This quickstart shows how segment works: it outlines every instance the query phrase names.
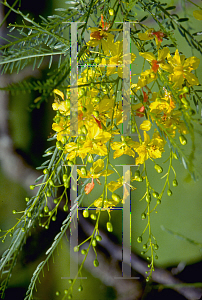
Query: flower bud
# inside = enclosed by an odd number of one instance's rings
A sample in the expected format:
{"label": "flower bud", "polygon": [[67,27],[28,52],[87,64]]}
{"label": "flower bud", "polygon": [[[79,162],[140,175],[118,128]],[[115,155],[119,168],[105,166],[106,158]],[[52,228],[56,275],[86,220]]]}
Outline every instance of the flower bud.
{"label": "flower bud", "polygon": [[75,246],[74,248],[74,252],[79,252],[79,246]]}
{"label": "flower bud", "polygon": [[147,193],[146,196],[146,200],[149,204],[151,201],[151,197],[150,193]]}
{"label": "flower bud", "polygon": [[159,197],[159,193],[157,192],[153,192],[153,196],[154,198],[158,198]]}
{"label": "flower bud", "polygon": [[49,210],[48,206],[45,206],[44,208],[44,212],[47,213],[49,212]]}
{"label": "flower bud", "polygon": [[80,293],[83,289],[83,286],[81,284],[78,288],[78,290]]}
{"label": "flower bud", "polygon": [[60,150],[63,150],[63,145],[61,141],[57,141],[56,143],[56,147]]}
{"label": "flower bud", "polygon": [[98,267],[99,266],[99,262],[96,258],[93,263],[95,267]]}
{"label": "flower bud", "polygon": [[84,88],[80,88],[78,94],[79,97],[82,97],[85,93],[85,89]]}
{"label": "flower bud", "polygon": [[96,220],[97,218],[95,214],[91,214],[90,217],[92,220]]}
{"label": "flower bud", "polygon": [[49,172],[48,169],[45,168],[43,171],[43,172],[46,176]]}
{"label": "flower bud", "polygon": [[107,228],[107,231],[112,232],[113,230],[113,226],[111,222],[107,222],[107,226],[106,224]]}
{"label": "flower bud", "polygon": [[89,211],[85,209],[83,212],[83,216],[84,218],[88,218],[89,216]]}
{"label": "flower bud", "polygon": [[189,88],[186,86],[184,86],[182,91],[184,92],[182,93],[189,93]]}
{"label": "flower bud", "polygon": [[148,249],[147,248],[147,244],[144,244],[143,247],[144,250]]}
{"label": "flower bud", "polygon": [[81,167],[81,174],[84,176],[88,175],[87,174],[86,168],[85,167]]}
{"label": "flower bud", "polygon": [[158,205],[161,204],[161,199],[157,199],[157,203]]}
{"label": "flower bud", "polygon": [[111,7],[109,10],[109,15],[112,16],[114,15],[114,11]]}
{"label": "flower bud", "polygon": [[65,136],[63,136],[61,140],[63,144],[66,144],[67,142],[67,137]]}
{"label": "flower bud", "polygon": [[99,56],[95,58],[94,61],[95,64],[100,64],[101,62],[101,58]]}
{"label": "flower bud", "polygon": [[146,215],[147,214],[143,213],[141,215],[142,220],[145,219],[146,219]]}
{"label": "flower bud", "polygon": [[170,196],[172,195],[172,192],[169,188],[167,191],[167,195]]}
{"label": "flower bud", "polygon": [[186,145],[187,143],[187,139],[183,136],[185,135],[180,135],[179,138],[180,142],[182,145]]}
{"label": "flower bud", "polygon": [[115,202],[119,203],[121,200],[120,196],[115,193],[112,193],[112,198]]}
{"label": "flower bud", "polygon": [[89,163],[93,163],[93,157],[90,153],[87,158],[87,160]]}
{"label": "flower bud", "polygon": [[63,182],[66,182],[68,180],[68,176],[69,175],[65,174],[63,176]]}
{"label": "flower bud", "polygon": [[142,242],[142,237],[140,235],[137,239],[137,242],[140,243]]}
{"label": "flower bud", "polygon": [[159,173],[162,173],[163,172],[163,168],[157,164],[154,166],[155,170]]}
{"label": "flower bud", "polygon": [[103,238],[99,235],[96,235],[96,239],[97,241],[101,241],[102,239]]}
{"label": "flower bud", "polygon": [[176,179],[174,179],[172,183],[174,187],[178,186],[178,183]]}
{"label": "flower bud", "polygon": [[96,247],[97,243],[96,239],[94,237],[92,241],[92,246],[95,247]]}
{"label": "flower bud", "polygon": [[67,212],[69,208],[68,209],[68,205],[65,204],[63,207],[63,209],[66,213]]}

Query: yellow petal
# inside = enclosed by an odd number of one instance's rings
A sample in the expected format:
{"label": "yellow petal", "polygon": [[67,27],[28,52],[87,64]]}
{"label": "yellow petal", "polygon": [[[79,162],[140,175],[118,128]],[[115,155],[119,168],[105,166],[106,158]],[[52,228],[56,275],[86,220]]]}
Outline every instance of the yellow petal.
{"label": "yellow petal", "polygon": [[188,72],[184,72],[184,75],[190,85],[199,85],[199,81],[198,80],[194,74]]}
{"label": "yellow petal", "polygon": [[149,156],[155,159],[158,158],[160,158],[162,156],[162,152],[158,149],[154,150],[151,148],[147,151],[149,151]]}
{"label": "yellow petal", "polygon": [[149,40],[150,40],[154,38],[154,36],[148,34],[148,31],[144,32],[146,33],[138,33],[138,38],[141,40],[146,40],[144,41]]}
{"label": "yellow petal", "polygon": [[121,142],[113,142],[111,145],[111,149],[114,150],[119,150],[122,144]]}
{"label": "yellow petal", "polygon": [[101,207],[102,203],[102,197],[101,197],[97,199],[96,199],[93,204],[95,205],[93,206],[100,207]]}
{"label": "yellow petal", "polygon": [[124,154],[134,157],[135,157],[135,152],[134,151],[127,147],[125,151],[124,150]]}
{"label": "yellow petal", "polygon": [[171,65],[165,63],[161,63],[160,65],[159,63],[160,68],[170,73],[174,72],[173,71],[173,69]]}
{"label": "yellow petal", "polygon": [[146,132],[145,130],[144,132],[144,143],[147,145],[150,141],[150,137],[149,136]]}
{"label": "yellow petal", "polygon": [[59,104],[60,103],[53,103],[52,106],[53,110],[58,110]]}
{"label": "yellow petal", "polygon": [[91,47],[95,47],[100,44],[100,41],[99,41],[95,39],[91,39],[90,41],[86,43],[86,45]]}
{"label": "yellow petal", "polygon": [[60,90],[56,89],[54,89],[53,92],[58,95],[64,100],[64,95]]}
{"label": "yellow petal", "polygon": [[105,55],[109,55],[109,51],[108,42],[103,39],[101,41],[103,51]]}
{"label": "yellow petal", "polygon": [[107,188],[112,192],[114,192],[114,191],[122,186],[122,183],[120,182],[112,181],[107,184]]}
{"label": "yellow petal", "polygon": [[95,173],[99,173],[103,170],[104,166],[104,161],[102,159],[98,159],[97,161],[93,163],[93,169]]}
{"label": "yellow petal", "polygon": [[105,178],[106,174],[108,176],[114,173],[114,171],[110,170],[105,170],[101,172],[100,175],[100,176],[104,176]]}
{"label": "yellow petal", "polygon": [[142,130],[149,131],[151,128],[151,122],[148,120],[146,120],[144,121],[143,122],[140,126],[141,131]]}
{"label": "yellow petal", "polygon": [[102,58],[101,63],[100,62],[99,67],[105,67],[107,64],[107,60],[104,58]]}
{"label": "yellow petal", "polygon": [[164,60],[170,52],[169,48],[168,47],[164,47],[164,48],[158,51],[158,59],[160,62],[163,58]]}
{"label": "yellow petal", "polygon": [[151,62],[151,61],[156,60],[156,58],[153,53],[149,52],[139,52],[139,55],[143,57],[147,60]]}
{"label": "yellow petal", "polygon": [[116,150],[114,153],[113,157],[114,159],[123,155],[124,154],[124,150],[122,149],[118,149],[120,150]]}
{"label": "yellow petal", "polygon": [[113,44],[113,48],[111,48],[112,55],[115,56],[119,56],[120,58],[120,56],[123,51],[123,41],[117,41],[117,42]]}
{"label": "yellow petal", "polygon": [[107,70],[107,76],[111,75],[116,73],[116,67],[109,67],[108,65]]}
{"label": "yellow petal", "polygon": [[69,142],[71,143],[66,144],[65,148],[67,152],[72,152],[70,151],[75,150],[79,147],[78,146],[76,143],[72,142]]}
{"label": "yellow petal", "polygon": [[63,126],[58,125],[57,123],[53,123],[52,125],[52,129],[57,132],[59,132],[63,130]]}
{"label": "yellow petal", "polygon": [[142,107],[142,103],[138,103],[140,104],[134,104],[132,105],[132,109],[135,110],[140,109],[138,108]]}
{"label": "yellow petal", "polygon": [[200,61],[200,59],[194,56],[191,57],[186,59],[186,60],[183,67],[186,68],[186,67],[190,67],[190,68],[195,70],[196,69],[198,68]]}
{"label": "yellow petal", "polygon": [[123,56],[123,64],[126,65],[124,64],[128,65],[126,64],[131,64],[133,60],[134,61],[136,57],[136,55],[132,53],[131,54],[129,53],[124,55]]}

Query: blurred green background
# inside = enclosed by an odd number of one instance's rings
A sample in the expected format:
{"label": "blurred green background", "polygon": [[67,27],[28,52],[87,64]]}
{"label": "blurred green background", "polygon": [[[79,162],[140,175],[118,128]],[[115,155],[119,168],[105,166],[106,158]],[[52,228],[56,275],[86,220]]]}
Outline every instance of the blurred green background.
{"label": "blurred green background", "polygon": [[[199,175],[199,179],[195,182],[190,178],[188,173],[179,161],[174,161],[174,167],[177,173],[178,187],[172,188],[173,193],[172,197],[164,196],[161,204],[158,208],[158,213],[153,213],[151,218],[152,224],[152,231],[156,238],[159,245],[157,266],[164,267],[176,265],[183,261],[187,265],[201,260],[202,254],[200,247],[191,244],[186,241],[178,239],[171,235],[161,229],[161,225],[169,229],[179,233],[189,238],[202,243],[202,220],[201,216],[202,208],[202,189],[201,180],[202,172],[201,168],[202,164],[202,143],[201,134],[196,133],[196,149],[194,162]],[[25,158],[28,163],[34,167],[39,166],[43,161],[42,154],[51,144],[45,141],[50,134],[51,130],[52,119],[54,115],[51,108],[53,97],[42,105],[41,109],[30,112],[28,107],[38,95],[36,94],[25,94],[10,97],[9,110],[10,108],[9,124],[15,147],[20,154]],[[19,211],[25,209],[25,197],[30,195],[18,184],[5,177],[0,168],[0,229],[5,230],[13,226],[17,217],[12,214],[13,209]],[[45,278],[41,278],[42,284],[38,284],[39,296],[40,299],[54,299],[54,294],[57,289],[62,290],[66,288],[66,283],[59,278],[66,275],[63,270],[68,269],[69,256],[67,244],[64,242],[63,248],[59,250],[60,254],[55,256],[55,265],[50,261],[50,272],[45,271]],[[136,242],[137,237],[141,234],[147,222],[141,220],[141,214],[145,208],[145,202],[138,200],[142,198],[145,188],[145,183],[134,183],[137,189],[132,192],[131,218],[132,220],[132,238],[131,242],[132,250],[140,255],[143,247]],[[99,299],[116,299],[111,288],[105,286],[97,279],[93,278],[91,274],[84,270],[83,275],[88,277],[84,284],[84,291],[82,295],[82,299],[94,299],[89,297],[89,291],[92,296],[99,292]],[[11,280],[10,286],[23,287],[27,288],[32,273],[37,265],[43,258],[41,257],[27,265],[21,266],[17,265]],[[44,16],[50,15],[55,7],[65,7],[64,1],[41,1],[34,1],[32,7],[27,2],[22,0],[22,6],[24,10],[31,13],[35,18],[38,13]],[[188,57],[194,55],[201,57],[195,50],[194,54],[178,32],[174,32],[175,36],[179,45],[179,50]],[[112,220],[114,227],[114,232],[121,244],[122,240],[122,224],[116,214],[120,216],[120,212],[112,212]],[[160,191],[164,181],[160,180],[161,175],[156,173],[152,163],[149,169],[150,178],[153,187]],[[183,16],[181,4],[185,1],[169,1],[170,5],[175,5],[177,2],[177,11],[178,15]],[[197,21],[192,18],[189,24],[197,30],[202,30],[201,21]],[[117,159],[117,164],[125,163],[130,164],[134,164],[134,159],[125,157],[124,159]],[[0,244],[0,254],[9,246],[9,238],[7,238],[4,244]],[[158,161],[166,170],[167,163],[164,164],[169,155],[164,154],[163,158]],[[202,62],[196,73],[202,83]],[[187,9],[188,16],[193,14],[194,6],[189,5]],[[103,217],[101,221],[103,228],[107,220],[107,212]],[[189,140],[185,150],[188,154],[191,148]],[[93,191],[88,198],[89,203],[95,196]],[[101,191],[101,187],[96,186],[96,195]],[[156,28],[158,28],[154,23],[150,24],[148,20],[147,25]],[[46,72],[40,74],[41,81],[44,77]],[[196,124],[196,129],[202,132],[200,126]],[[138,70],[138,58],[135,62]],[[142,13],[138,12],[138,18]]]}

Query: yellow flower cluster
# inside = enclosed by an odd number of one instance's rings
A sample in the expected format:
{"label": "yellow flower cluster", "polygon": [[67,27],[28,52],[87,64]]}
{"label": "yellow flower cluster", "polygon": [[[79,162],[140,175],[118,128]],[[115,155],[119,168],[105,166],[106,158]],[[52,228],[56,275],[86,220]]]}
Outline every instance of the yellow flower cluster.
{"label": "yellow flower cluster", "polygon": [[180,55],[178,49],[175,51],[175,55],[173,57],[170,55],[170,51],[168,47],[165,47],[157,51],[159,52],[157,57],[151,52],[145,52],[143,53],[141,52],[138,54],[148,61],[151,65],[151,69],[142,72],[137,83],[132,85],[132,87],[136,91],[140,89],[158,78],[157,73],[161,74],[163,70],[170,74],[168,76],[170,82],[173,83],[173,89],[181,89],[183,84],[186,79],[188,86],[199,85],[199,82],[197,78],[191,71],[197,69],[199,65],[200,61],[197,57],[193,56],[187,59],[186,60],[184,55]]}
{"label": "yellow flower cluster", "polygon": [[[78,135],[71,131],[71,119],[73,112],[70,113],[72,101],[71,93],[75,96],[72,86],[64,93],[57,89],[53,90],[56,98],[52,108],[57,111],[52,128],[57,134],[57,147],[62,153],[65,165],[76,164],[76,157],[81,158],[83,166],[77,169],[78,180],[89,179],[83,190],[86,195],[92,192],[97,184],[104,186],[102,192],[95,197],[83,214],[84,218],[89,216],[89,208],[93,205],[97,215],[91,213],[90,218],[96,221],[97,229],[101,210],[108,210],[109,220],[106,225],[109,232],[113,230],[110,211],[116,206],[126,202],[130,195],[130,190],[137,189],[132,185],[132,181],[140,182],[144,181],[145,190],[141,200],[145,199],[146,207],[140,218],[149,220],[141,236],[137,238],[138,243],[142,243],[142,237],[148,229],[149,235],[147,242],[143,245],[144,253],[151,251],[150,262],[150,276],[154,268],[154,254],[158,248],[156,239],[151,232],[150,216],[161,202],[166,188],[168,197],[172,195],[170,180],[172,171],[175,177],[172,181],[173,188],[178,185],[174,168],[172,164],[173,159],[181,156],[184,166],[188,160],[175,139],[178,135],[181,145],[186,145],[187,141],[185,135],[189,130],[192,135],[191,113],[192,109],[190,103],[187,98],[192,94],[194,85],[199,85],[199,81],[193,73],[199,66],[199,59],[194,56],[186,59],[184,55],[180,55],[177,48],[173,55],[168,47],[162,46],[163,39],[165,34],[152,28],[138,34],[136,45],[139,51],[139,61],[134,53],[127,54],[128,45],[114,36],[110,31],[111,24],[104,22],[102,15],[100,26],[96,28],[90,28],[90,39],[86,44],[88,51],[94,59],[94,67],[88,64],[83,67],[78,80]],[[150,182],[147,161],[151,160],[154,165],[155,172],[162,173],[163,169],[156,161],[166,150],[166,142],[168,142],[170,150],[165,162],[169,162],[168,170],[161,178],[165,181],[163,187],[154,188]],[[124,155],[131,156],[134,160],[133,164],[138,167],[133,174],[129,168],[122,177],[111,161],[109,153],[113,152],[113,159],[118,159]],[[130,76],[129,65],[133,64],[136,58],[136,63],[135,67],[144,60],[141,71]],[[127,129],[128,134],[122,134],[122,126],[130,109],[130,120]],[[149,41],[155,39],[156,46],[153,52],[144,51]],[[111,173],[117,174],[119,178],[108,180]],[[122,197],[115,193],[117,189],[122,189]],[[136,133],[136,141],[130,133]],[[141,117],[146,118],[140,123]],[[145,66],[148,62],[150,67]],[[133,83],[129,85],[130,79]]]}
{"label": "yellow flower cluster", "polygon": [[[164,88],[164,92],[152,92],[149,87],[149,83],[167,78],[167,83],[177,96],[182,105],[187,93],[183,87],[184,83],[188,87],[199,84],[197,77],[191,72],[199,66],[199,59],[193,56],[187,59],[176,50],[174,56],[171,55],[168,47],[163,47],[160,49],[164,34],[151,28],[144,33],[139,34],[139,40],[146,41],[155,38],[158,51],[157,57],[151,52],[139,52],[139,55],[149,62],[151,66],[149,70],[142,71],[137,82],[131,86],[131,90],[135,94],[142,89],[146,88],[148,92],[143,91],[143,101],[132,105],[132,113],[133,119],[132,124],[138,132],[139,141],[135,141],[129,136],[121,136],[121,141],[113,141],[117,134],[121,135],[120,126],[123,122],[122,105],[122,101],[117,101],[116,93],[121,79],[123,76],[123,61],[127,64],[132,64],[137,56],[132,53],[128,55],[123,54],[123,41],[118,41],[114,42],[114,36],[110,32],[110,24],[104,23],[102,17],[100,28],[91,28],[90,40],[87,44],[88,48],[98,47],[98,51],[94,60],[95,64],[94,68],[87,66],[80,75],[78,82],[78,137],[73,141],[70,136],[70,95],[71,89],[69,89],[65,95],[59,90],[54,90],[56,97],[52,108],[57,111],[52,128],[57,132],[57,140],[62,144],[64,153],[67,154],[66,159],[73,162],[77,156],[87,161],[93,163],[92,155],[96,154],[103,158],[107,157],[108,153],[110,149],[114,151],[113,158],[117,158],[125,154],[136,158],[135,162],[138,166],[142,164],[148,159],[156,159],[161,157],[166,143],[165,138],[174,137],[177,129],[180,135],[189,133],[182,118],[182,114],[173,95]],[[92,172],[95,168],[94,164],[90,171],[84,176],[78,171],[81,178],[92,178],[92,182],[87,185],[87,194],[94,188],[93,178],[110,175],[110,171],[102,172]],[[143,121],[138,129],[134,116],[144,117],[146,111],[148,120]],[[151,129],[153,121],[159,127],[159,131],[155,130],[151,136],[148,133]],[[141,131],[142,130],[144,139],[141,139]],[[118,187],[124,184],[119,182]],[[104,167],[104,162],[102,166],[102,170]],[[114,185],[112,183],[111,191]],[[108,149],[106,144],[109,143]]]}

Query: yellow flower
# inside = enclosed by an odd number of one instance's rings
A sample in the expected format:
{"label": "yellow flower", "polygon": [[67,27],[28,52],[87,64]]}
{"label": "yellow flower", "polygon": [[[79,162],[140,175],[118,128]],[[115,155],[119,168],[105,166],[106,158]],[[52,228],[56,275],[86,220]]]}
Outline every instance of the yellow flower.
{"label": "yellow flower", "polygon": [[111,138],[111,134],[108,132],[102,130],[95,124],[89,129],[88,133],[87,138],[82,147],[80,150],[80,154],[81,152],[84,156],[85,157],[88,153],[93,154],[97,154],[101,156],[103,156],[107,155],[107,151],[106,142]]}
{"label": "yellow flower", "polygon": [[162,41],[163,41],[164,33],[160,31],[154,31],[154,29],[152,28],[150,29],[143,33],[139,33],[138,36],[140,40],[144,40],[145,41],[150,40],[154,38],[155,38],[156,45],[158,50],[160,46]]}
{"label": "yellow flower", "polygon": [[136,158],[136,163],[137,165],[142,164],[150,157],[156,159],[156,158],[160,158],[162,156],[162,152],[164,152],[164,148],[165,142],[160,136],[159,133],[156,132],[155,131],[151,140],[150,139],[149,135],[144,131],[144,142],[141,144],[137,143],[140,145],[134,150],[138,153],[139,157]]}
{"label": "yellow flower", "polygon": [[157,93],[153,93],[152,99],[150,99],[154,101],[150,104],[149,108],[151,112],[157,114],[162,113],[166,114],[166,115],[171,113],[171,111],[175,108],[175,104],[171,94],[170,92],[165,91],[165,96],[163,97],[159,97]]}
{"label": "yellow flower", "polygon": [[98,28],[90,28],[91,32],[90,37],[90,41],[86,43],[87,46],[94,47],[99,46],[100,49],[101,47],[105,55],[109,55],[109,48],[111,44],[112,46],[114,39],[114,35],[113,35],[105,30]]}
{"label": "yellow flower", "polygon": [[158,73],[157,72],[159,68],[159,67],[164,70],[168,72],[172,72],[172,67],[165,62],[166,57],[167,57],[170,52],[169,48],[165,47],[164,48],[158,51],[158,58],[156,59],[155,55],[151,52],[140,52],[139,55],[143,57],[148,61],[150,62],[152,67],[150,68],[152,69],[154,73]]}
{"label": "yellow flower", "polygon": [[182,88],[182,85],[185,79],[187,80],[190,85],[199,85],[199,82],[195,75],[191,73],[191,71],[197,69],[201,60],[194,56],[187,58],[186,60],[184,55],[179,55],[178,48],[175,52],[175,54],[173,58],[169,53],[168,57],[168,63],[172,66],[173,70],[172,74],[169,76],[169,80],[173,82],[174,82],[174,87],[177,88]]}
{"label": "yellow flower", "polygon": [[135,92],[140,89],[147,85],[153,81],[157,78],[157,74],[152,71],[154,70],[150,69],[148,70],[147,70],[141,73],[140,77],[138,78],[138,82],[137,84],[133,84],[131,85],[131,89],[135,89]]}
{"label": "yellow flower", "polygon": [[130,137],[122,137],[122,142],[114,142],[111,144],[111,148],[114,150],[115,150],[113,157],[114,158],[116,158],[122,156],[124,154],[134,157],[135,157],[135,152],[131,149],[138,145],[138,143],[133,141]]}
{"label": "yellow flower", "polygon": [[[107,72],[107,76],[112,75],[110,74],[115,74],[116,67],[121,65],[122,67],[119,67],[118,70],[118,76],[122,78],[126,76],[123,73],[123,62],[127,65],[132,63],[135,60],[136,56],[136,55],[132,53],[130,54],[124,54],[123,56],[123,41],[118,41],[112,45],[110,45],[110,49],[112,56],[109,60],[108,63]],[[127,73],[128,75],[128,72]]]}
{"label": "yellow flower", "polygon": [[187,134],[188,132],[188,130],[183,120],[180,120],[181,115],[182,115],[180,111],[174,110],[176,111],[171,111],[171,113],[166,115],[165,113],[159,120],[161,124],[165,127],[170,134],[170,135],[174,137],[176,129],[180,132],[178,133]]}

